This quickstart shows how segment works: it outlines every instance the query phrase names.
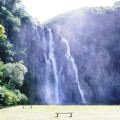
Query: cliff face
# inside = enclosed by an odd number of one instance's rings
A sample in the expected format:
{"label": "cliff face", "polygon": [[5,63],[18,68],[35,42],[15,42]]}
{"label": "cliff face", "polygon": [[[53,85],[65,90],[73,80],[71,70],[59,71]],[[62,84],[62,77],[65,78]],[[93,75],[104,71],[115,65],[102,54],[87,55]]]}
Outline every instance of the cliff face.
{"label": "cliff face", "polygon": [[31,82],[29,94],[32,100],[38,104],[120,104],[120,67],[120,52],[119,54],[120,46],[120,40],[119,11],[119,7],[113,8],[102,9],[104,8],[88,9],[84,9],[73,12],[59,17],[51,21],[44,26],[36,25],[32,23],[28,22],[22,25],[21,31],[17,38],[21,39],[15,43],[16,50],[26,51],[23,55],[22,53],[16,56],[16,59],[23,60],[28,67],[32,72],[35,80]]}
{"label": "cliff face", "polygon": [[119,52],[120,48],[120,30],[119,21],[120,17],[119,14],[120,8],[119,6],[115,6],[111,8],[96,8],[83,9],[76,11],[74,11],[65,15],[62,15],[48,23],[47,26],[51,27],[57,31],[58,33],[63,35],[63,37],[67,39],[71,50],[71,53],[75,60],[75,62],[78,68],[78,72],[79,80],[80,81],[87,98],[90,103],[95,104],[118,104],[120,100],[119,94],[120,86],[120,72],[119,66],[120,64],[120,56]]}
{"label": "cliff face", "polygon": [[86,99],[80,83],[78,77],[78,69],[75,62],[74,63],[74,58],[72,57],[68,42],[67,41],[63,36],[58,34],[50,28],[39,26],[28,22],[22,26],[21,33],[20,31],[19,38],[20,40],[16,42],[16,51],[25,51],[25,53],[19,54],[16,57],[17,60],[23,60],[25,64],[32,72],[34,76],[34,80],[29,87],[31,88],[29,92],[31,99],[34,99],[34,102],[37,102],[37,104],[84,104],[86,103]]}

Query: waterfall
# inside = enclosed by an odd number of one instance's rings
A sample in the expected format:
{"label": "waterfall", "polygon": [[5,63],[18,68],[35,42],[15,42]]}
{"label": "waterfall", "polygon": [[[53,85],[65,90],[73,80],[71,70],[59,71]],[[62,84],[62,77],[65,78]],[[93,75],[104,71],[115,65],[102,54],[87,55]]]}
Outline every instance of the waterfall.
{"label": "waterfall", "polygon": [[[44,75],[44,80],[43,78],[44,83],[41,85],[43,89],[42,90],[43,92],[41,96],[39,97],[43,99],[43,103],[52,105],[67,104],[74,104],[74,98],[76,102],[76,104],[83,104],[87,103],[85,97],[84,93],[81,87],[80,83],[78,79],[78,70],[74,60],[70,52],[70,49],[67,40],[62,37],[56,40],[59,40],[60,44],[56,43],[55,38],[54,40],[53,34],[51,29],[45,29],[43,37],[43,45],[45,62]],[[67,46],[65,48],[66,48],[64,52],[62,54],[58,53],[61,52],[64,48],[63,46]],[[61,58],[57,58],[59,54]],[[72,97],[74,96],[75,98]],[[56,47],[57,45],[57,49]],[[56,55],[55,53],[56,51]]]}
{"label": "waterfall", "polygon": [[[59,104],[59,89],[58,91],[59,84],[58,73],[57,69],[57,65],[54,53],[54,44],[53,37],[51,29],[48,29],[49,39],[49,44],[48,42],[49,50],[49,54],[47,59],[47,54],[46,56],[47,53],[44,55],[46,60],[46,101],[49,101],[46,103],[51,104]],[[52,81],[50,82],[50,76],[47,74],[49,74],[49,70],[51,70],[54,77]],[[47,44],[45,37],[44,38],[44,43]],[[55,82],[54,86],[50,85],[53,84],[52,82]]]}
{"label": "waterfall", "polygon": [[79,93],[81,97],[83,105],[84,104],[88,103],[87,102],[85,98],[84,92],[83,91],[80,85],[78,78],[78,70],[76,65],[74,61],[74,59],[71,55],[69,46],[67,40],[62,37],[62,40],[66,43],[67,47],[67,50],[66,55],[67,59],[71,62],[72,67],[71,68],[73,69],[74,73],[75,80],[73,81],[75,81],[78,88]]}

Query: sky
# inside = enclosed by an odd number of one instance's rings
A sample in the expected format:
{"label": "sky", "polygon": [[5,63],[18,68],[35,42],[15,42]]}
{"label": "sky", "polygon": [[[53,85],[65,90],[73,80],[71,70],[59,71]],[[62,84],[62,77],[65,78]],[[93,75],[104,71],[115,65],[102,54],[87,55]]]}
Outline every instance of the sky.
{"label": "sky", "polygon": [[21,0],[23,3],[26,9],[31,16],[32,14],[32,17],[37,18],[41,23],[45,22],[50,19],[56,16],[64,13],[67,12],[78,9],[82,7],[100,6],[112,6],[116,0]]}

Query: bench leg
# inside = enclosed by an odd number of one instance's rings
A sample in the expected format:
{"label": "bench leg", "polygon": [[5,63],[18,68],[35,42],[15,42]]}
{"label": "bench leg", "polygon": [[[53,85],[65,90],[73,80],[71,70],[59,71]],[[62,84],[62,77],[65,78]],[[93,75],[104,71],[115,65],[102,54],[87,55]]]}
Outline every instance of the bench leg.
{"label": "bench leg", "polygon": [[56,112],[57,115],[54,117],[58,117],[58,112],[57,114]]}
{"label": "bench leg", "polygon": [[[70,112],[68,117],[72,117],[72,112],[71,114]],[[55,117],[58,117],[59,112],[58,114],[57,112]]]}
{"label": "bench leg", "polygon": [[72,117],[72,113],[70,113],[70,117]]}
{"label": "bench leg", "polygon": [[2,109],[2,104],[0,104],[0,109]]}

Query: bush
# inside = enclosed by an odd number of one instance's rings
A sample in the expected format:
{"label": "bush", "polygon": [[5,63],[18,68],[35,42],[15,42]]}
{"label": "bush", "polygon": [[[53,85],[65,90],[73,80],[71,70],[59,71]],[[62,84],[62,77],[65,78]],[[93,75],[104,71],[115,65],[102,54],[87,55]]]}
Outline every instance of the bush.
{"label": "bush", "polygon": [[12,91],[8,90],[5,86],[1,87],[3,86],[0,86],[0,95],[2,100],[3,98],[2,105],[6,106],[17,105],[20,101],[19,97]]}
{"label": "bush", "polygon": [[20,97],[20,103],[21,105],[26,104],[28,104],[28,100],[27,96],[23,95],[25,94],[20,94],[19,99]]}
{"label": "bush", "polygon": [[19,98],[20,101],[19,104],[27,104],[28,103],[28,99],[27,96],[23,95],[25,94],[20,93],[20,91],[19,90],[15,90],[15,92]]}
{"label": "bush", "polygon": [[20,91],[19,90],[15,90],[13,91],[8,89],[4,86],[0,86],[0,99],[3,101],[0,101],[0,105],[1,104],[4,106],[10,106],[20,104],[27,104],[28,103],[28,99],[27,96],[23,95],[25,94],[20,93]]}

